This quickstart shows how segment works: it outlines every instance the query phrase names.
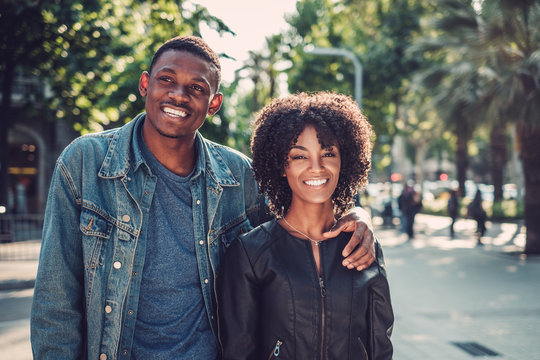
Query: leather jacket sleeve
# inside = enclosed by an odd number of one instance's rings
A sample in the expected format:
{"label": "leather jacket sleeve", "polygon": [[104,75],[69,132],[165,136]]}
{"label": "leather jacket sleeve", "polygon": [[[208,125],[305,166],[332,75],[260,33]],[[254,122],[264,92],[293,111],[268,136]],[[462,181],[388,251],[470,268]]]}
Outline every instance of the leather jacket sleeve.
{"label": "leather jacket sleeve", "polygon": [[377,260],[380,274],[370,287],[370,321],[372,329],[371,333],[370,346],[371,352],[370,359],[377,360],[385,360],[392,359],[393,349],[390,337],[392,333],[393,327],[394,319],[390,296],[389,285],[387,280],[382,251],[379,244],[377,243]]}
{"label": "leather jacket sleeve", "polygon": [[235,239],[231,244],[222,262],[218,283],[217,295],[218,301],[218,329],[222,356],[222,360],[257,360],[259,344],[258,323],[259,315],[258,286],[249,260],[243,245],[240,239]]}

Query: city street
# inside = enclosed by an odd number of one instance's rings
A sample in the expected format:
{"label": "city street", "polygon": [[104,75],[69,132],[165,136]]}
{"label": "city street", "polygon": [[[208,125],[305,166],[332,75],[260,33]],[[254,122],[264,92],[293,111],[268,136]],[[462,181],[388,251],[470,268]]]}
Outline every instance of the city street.
{"label": "city street", "polygon": [[[540,359],[540,344],[538,340],[540,315],[540,257],[525,257],[519,253],[524,241],[523,228],[518,224],[500,224],[488,223],[488,230],[482,246],[476,246],[474,235],[475,223],[470,220],[460,219],[456,225],[456,238],[452,241],[448,236],[449,218],[424,215],[418,215],[415,239],[408,241],[397,229],[377,227],[376,233],[383,244],[395,316],[393,339],[396,360],[452,360],[488,358],[507,360],[523,360]],[[32,289],[0,291],[0,359],[31,359],[29,340],[29,313]],[[28,274],[35,270],[35,262],[0,261],[0,275],[9,271],[13,276],[28,280]]]}

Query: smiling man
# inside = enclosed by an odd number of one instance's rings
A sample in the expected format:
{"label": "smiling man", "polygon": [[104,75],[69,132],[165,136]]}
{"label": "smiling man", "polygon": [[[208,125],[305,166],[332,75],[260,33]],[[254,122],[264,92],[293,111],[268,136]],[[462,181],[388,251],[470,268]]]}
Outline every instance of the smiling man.
{"label": "smiling man", "polygon": [[[208,115],[215,115],[222,103],[222,95],[218,92],[220,81],[220,64],[217,56],[199,37],[177,37],[168,41],[158,49],[147,72],[143,72],[139,81],[139,93],[145,97],[145,111],[120,128],[81,137],[67,147],[57,161],[48,198],[40,259],[31,317],[31,339],[35,359],[216,359],[218,355],[216,335],[215,284],[221,258],[231,241],[267,219],[264,199],[260,196],[252,172],[250,159],[234,150],[207,140],[198,131]],[[348,220],[336,230],[357,228],[353,240],[344,251],[344,267],[362,269],[374,260],[373,235],[364,222]]]}

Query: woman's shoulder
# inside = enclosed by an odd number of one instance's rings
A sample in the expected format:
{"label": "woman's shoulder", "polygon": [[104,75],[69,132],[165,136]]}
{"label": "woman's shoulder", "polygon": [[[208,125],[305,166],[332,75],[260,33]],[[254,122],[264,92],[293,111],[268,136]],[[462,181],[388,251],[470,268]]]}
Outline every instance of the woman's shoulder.
{"label": "woman's shoulder", "polygon": [[250,257],[254,257],[263,252],[267,249],[279,238],[278,234],[280,228],[275,219],[266,222],[239,236],[238,241],[242,243],[243,247]]}

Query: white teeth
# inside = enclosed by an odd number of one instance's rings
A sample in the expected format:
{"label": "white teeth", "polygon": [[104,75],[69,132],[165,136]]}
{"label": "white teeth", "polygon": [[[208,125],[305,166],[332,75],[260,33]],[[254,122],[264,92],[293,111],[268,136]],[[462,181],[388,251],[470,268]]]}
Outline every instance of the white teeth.
{"label": "white teeth", "polygon": [[165,113],[171,116],[178,117],[186,117],[187,115],[187,113],[183,111],[178,110],[167,107],[166,106],[163,110]]}
{"label": "white teeth", "polygon": [[319,186],[325,184],[327,181],[327,179],[320,179],[318,180],[309,180],[305,181],[306,184],[312,186]]}

